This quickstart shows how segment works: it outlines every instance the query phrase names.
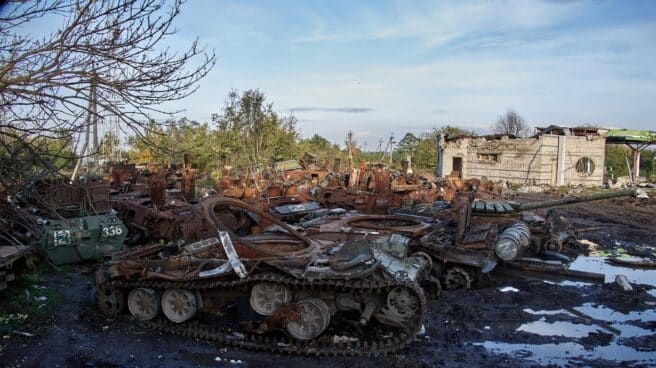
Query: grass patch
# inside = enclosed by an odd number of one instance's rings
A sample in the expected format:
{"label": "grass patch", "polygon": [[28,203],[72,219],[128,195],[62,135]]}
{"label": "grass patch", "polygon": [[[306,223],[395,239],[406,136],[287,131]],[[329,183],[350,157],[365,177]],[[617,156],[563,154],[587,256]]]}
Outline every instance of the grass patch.
{"label": "grass patch", "polygon": [[9,284],[8,288],[0,292],[0,338],[0,346],[18,331],[33,333],[40,333],[48,324],[41,323],[51,310],[53,305],[55,305],[62,300],[63,294],[57,290],[46,287],[40,284],[43,279],[43,272],[48,269],[53,270],[50,266],[42,264],[38,264],[35,271],[27,271],[17,276],[15,281]]}

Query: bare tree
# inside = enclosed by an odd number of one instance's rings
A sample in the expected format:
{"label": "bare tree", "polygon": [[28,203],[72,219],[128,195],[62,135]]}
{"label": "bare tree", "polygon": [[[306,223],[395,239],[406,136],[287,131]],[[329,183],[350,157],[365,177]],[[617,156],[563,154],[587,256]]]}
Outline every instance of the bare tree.
{"label": "bare tree", "polygon": [[[215,64],[215,53],[200,46],[197,39],[186,49],[171,49],[163,44],[178,31],[173,26],[173,21],[180,13],[184,0],[51,0],[47,1],[20,1],[5,3],[0,9],[0,179],[0,184],[8,186],[11,179],[22,176],[17,171],[38,168],[57,171],[59,167],[53,166],[52,156],[58,154],[42,144],[53,140],[64,140],[70,146],[80,134],[106,116],[118,119],[121,129],[143,136],[149,119],[155,116],[170,116],[178,112],[163,109],[161,104],[187,97],[198,88],[198,81],[206,75]],[[61,24],[58,29],[50,33],[39,35],[37,30],[50,24]]]}
{"label": "bare tree", "polygon": [[524,118],[517,113],[516,111],[512,110],[508,110],[505,115],[499,117],[497,121],[493,126],[493,131],[498,134],[505,134],[523,137],[528,134],[529,128],[525,122]]}

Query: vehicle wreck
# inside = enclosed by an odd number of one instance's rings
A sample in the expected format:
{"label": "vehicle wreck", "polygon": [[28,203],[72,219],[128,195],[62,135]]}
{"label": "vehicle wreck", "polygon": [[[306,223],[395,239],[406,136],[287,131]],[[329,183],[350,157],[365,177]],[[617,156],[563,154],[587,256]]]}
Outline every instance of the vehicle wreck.
{"label": "vehicle wreck", "polygon": [[[429,263],[426,258],[407,256],[407,249],[398,249],[400,243],[372,242],[365,240],[325,243],[310,239],[267,213],[233,199],[215,198],[207,201],[206,205],[218,231],[218,236],[170,250],[154,245],[119,254],[97,271],[98,303],[100,310],[109,315],[119,315],[125,306],[135,318],[156,329],[216,341],[243,348],[312,355],[365,355],[396,352],[411,342],[420,331],[426,311],[426,300],[419,282]],[[215,329],[211,316],[241,300],[248,300],[250,320],[239,315],[239,320],[249,320],[240,331]],[[344,319],[363,327],[375,322],[378,334],[364,334],[353,328]],[[259,221],[247,224],[237,219],[255,214]],[[205,320],[195,315],[210,314]],[[279,231],[266,231],[272,225]]]}

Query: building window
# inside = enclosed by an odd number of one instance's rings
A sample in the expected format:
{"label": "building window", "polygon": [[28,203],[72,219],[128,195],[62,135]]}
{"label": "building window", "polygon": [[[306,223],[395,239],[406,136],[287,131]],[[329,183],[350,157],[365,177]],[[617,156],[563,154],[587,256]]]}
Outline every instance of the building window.
{"label": "building window", "polygon": [[484,153],[478,153],[477,156],[478,161],[484,163],[488,163],[493,164],[498,162],[498,154]]}
{"label": "building window", "polygon": [[582,157],[577,161],[576,166],[576,170],[579,174],[583,175],[588,176],[592,175],[594,173],[595,167],[594,163],[592,159],[588,157]]}

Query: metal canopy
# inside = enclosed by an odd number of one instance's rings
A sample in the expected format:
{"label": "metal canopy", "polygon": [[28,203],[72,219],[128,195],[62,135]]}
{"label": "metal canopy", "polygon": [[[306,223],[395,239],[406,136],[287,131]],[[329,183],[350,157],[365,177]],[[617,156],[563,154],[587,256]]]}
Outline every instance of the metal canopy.
{"label": "metal canopy", "polygon": [[617,129],[611,129],[606,134],[606,144],[625,144],[632,150],[632,162],[630,166],[627,159],[627,164],[630,170],[630,177],[632,183],[639,177],[640,171],[640,152],[648,146],[656,144],[656,132],[652,131]]}
{"label": "metal canopy", "polygon": [[607,132],[606,137],[606,143],[611,144],[628,144],[647,145],[656,144],[656,132],[650,131],[618,129],[612,129]]}

